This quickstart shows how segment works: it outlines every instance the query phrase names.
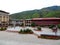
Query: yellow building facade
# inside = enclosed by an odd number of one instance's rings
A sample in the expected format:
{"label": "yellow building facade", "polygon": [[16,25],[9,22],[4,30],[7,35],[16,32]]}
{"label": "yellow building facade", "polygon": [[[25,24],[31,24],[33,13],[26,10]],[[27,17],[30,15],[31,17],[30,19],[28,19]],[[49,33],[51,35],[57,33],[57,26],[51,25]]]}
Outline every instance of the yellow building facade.
{"label": "yellow building facade", "polygon": [[9,13],[4,11],[1,11],[0,9],[0,25],[1,25],[5,26],[9,24]]}

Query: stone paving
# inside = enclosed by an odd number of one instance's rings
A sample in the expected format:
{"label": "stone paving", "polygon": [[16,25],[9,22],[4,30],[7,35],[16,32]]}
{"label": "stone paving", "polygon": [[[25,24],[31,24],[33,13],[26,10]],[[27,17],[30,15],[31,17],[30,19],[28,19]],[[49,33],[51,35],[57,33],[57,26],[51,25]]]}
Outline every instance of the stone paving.
{"label": "stone paving", "polygon": [[9,32],[4,31],[0,31],[0,45],[60,45],[60,40],[52,40],[46,39],[36,38],[38,37],[33,34],[21,34]]}
{"label": "stone paving", "polygon": [[[53,35],[55,35],[55,32],[51,31],[53,30],[48,28],[44,27],[46,28],[41,28],[41,31],[34,31],[33,29],[33,32],[39,36],[41,34]],[[57,35],[60,36],[60,29],[57,30]]]}
{"label": "stone paving", "polygon": [[[10,44],[13,45],[14,42],[14,45],[16,45],[17,44],[20,45],[21,44],[21,45],[28,45],[29,44],[29,45],[60,45],[60,40],[49,40],[49,39],[41,39],[41,38],[37,38],[37,36],[33,34],[31,35],[31,34],[27,34],[27,35],[26,34],[17,34],[17,33],[11,33],[9,32],[9,33],[8,32],[5,32],[5,34],[3,33],[5,35],[7,33],[7,37],[5,36],[5,37],[3,36],[4,38],[3,38],[4,40],[3,41],[7,40],[6,42],[8,42],[8,44]],[[25,27],[25,28],[22,27],[15,27],[15,28],[14,27],[11,27],[11,28],[7,28],[7,30],[9,30],[9,31],[19,31],[20,29],[26,29],[28,28],[31,29],[35,34],[40,35],[40,34],[55,34],[55,33],[53,33],[51,29],[48,28],[42,28],[42,31],[41,32],[40,31],[35,31],[34,28],[31,27]],[[60,35],[60,30],[58,29],[58,33],[57,34]],[[11,40],[13,40],[11,41]],[[52,42],[50,43],[50,42]],[[0,38],[1,38],[1,37]],[[4,39],[5,38],[5,39]],[[12,43],[12,44],[11,44]],[[16,43],[16,44],[15,44]]]}

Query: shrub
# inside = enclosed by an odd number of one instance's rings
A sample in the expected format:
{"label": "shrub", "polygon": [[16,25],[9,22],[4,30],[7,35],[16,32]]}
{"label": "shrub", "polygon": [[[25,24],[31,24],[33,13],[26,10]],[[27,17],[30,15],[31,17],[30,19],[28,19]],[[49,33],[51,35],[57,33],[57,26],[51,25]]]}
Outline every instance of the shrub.
{"label": "shrub", "polygon": [[27,33],[33,33],[31,29],[26,29]]}
{"label": "shrub", "polygon": [[37,26],[36,25],[36,24],[32,22],[31,25],[33,27]]}
{"label": "shrub", "polygon": [[33,33],[32,30],[28,29],[24,29],[23,31],[22,29],[18,32],[24,34],[29,34]]}
{"label": "shrub", "polygon": [[36,28],[39,30],[41,30],[41,27],[39,26]]}
{"label": "shrub", "polygon": [[5,31],[7,28],[6,27],[2,27],[1,26],[0,31]]}
{"label": "shrub", "polygon": [[22,32],[22,28],[19,32],[20,34]]}
{"label": "shrub", "polygon": [[58,25],[57,25],[60,30],[60,24]]}
{"label": "shrub", "polygon": [[51,28],[55,27],[55,25],[50,25],[49,28],[53,29]]}

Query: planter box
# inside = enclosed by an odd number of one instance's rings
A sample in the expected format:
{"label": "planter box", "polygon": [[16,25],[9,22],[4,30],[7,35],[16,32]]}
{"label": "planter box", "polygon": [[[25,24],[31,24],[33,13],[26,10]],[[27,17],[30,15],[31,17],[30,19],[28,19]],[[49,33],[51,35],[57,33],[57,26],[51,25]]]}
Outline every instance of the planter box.
{"label": "planter box", "polygon": [[42,35],[37,37],[40,38],[50,39],[60,39],[60,36],[55,35],[51,35],[41,34]]}

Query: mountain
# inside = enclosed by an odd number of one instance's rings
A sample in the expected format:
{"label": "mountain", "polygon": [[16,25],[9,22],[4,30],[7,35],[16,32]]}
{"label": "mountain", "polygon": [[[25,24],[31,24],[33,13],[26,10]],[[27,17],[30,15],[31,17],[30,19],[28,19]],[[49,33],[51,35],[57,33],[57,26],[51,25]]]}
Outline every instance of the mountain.
{"label": "mountain", "polygon": [[39,17],[40,17],[40,13],[39,15],[40,11],[41,10],[28,10],[30,11],[25,11],[13,14],[11,14],[11,18],[18,19],[24,19],[22,18],[30,19],[34,17],[34,18]]}
{"label": "mountain", "polygon": [[60,6],[50,6],[52,7],[47,7],[40,10],[50,11],[53,11],[60,10]]}
{"label": "mountain", "polygon": [[9,16],[13,19],[29,19],[34,18],[38,18],[42,17],[40,18],[47,17],[60,17],[60,6],[53,6],[44,8],[41,9],[31,10],[20,12],[12,14]]}

